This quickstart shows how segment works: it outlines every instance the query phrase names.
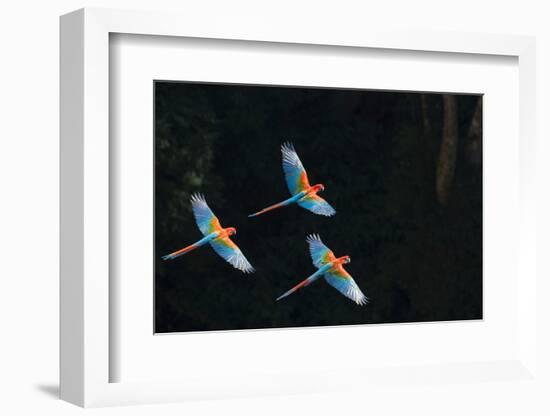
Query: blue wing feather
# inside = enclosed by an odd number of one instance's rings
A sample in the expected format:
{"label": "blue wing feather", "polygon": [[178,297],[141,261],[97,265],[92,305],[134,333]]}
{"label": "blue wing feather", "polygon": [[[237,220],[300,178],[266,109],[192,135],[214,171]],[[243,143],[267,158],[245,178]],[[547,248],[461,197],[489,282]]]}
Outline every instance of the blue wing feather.
{"label": "blue wing feather", "polygon": [[368,299],[362,292],[352,277],[341,266],[336,269],[332,269],[325,273],[324,277],[327,282],[345,296],[359,305],[364,305],[368,303]]}
{"label": "blue wing feather", "polygon": [[288,189],[291,195],[296,195],[310,187],[306,172],[296,152],[292,143],[284,143],[281,148],[282,154],[282,164]]}
{"label": "blue wing feather", "polygon": [[320,236],[316,234],[312,234],[307,237],[306,240],[309,245],[310,254],[315,267],[319,268],[331,261],[335,260],[334,253],[321,241]]}
{"label": "blue wing feather", "polygon": [[198,227],[203,235],[207,236],[213,232],[221,229],[221,225],[217,217],[213,213],[202,194],[193,194],[191,198],[191,203],[194,216]]}
{"label": "blue wing feather", "polygon": [[316,214],[326,216],[333,216],[336,212],[334,208],[325,200],[316,194],[312,194],[306,196],[297,202],[300,206]]}
{"label": "blue wing feather", "polygon": [[215,252],[219,255],[234,267],[239,270],[243,271],[245,273],[251,273],[255,271],[254,269],[237,245],[228,237],[223,238],[210,241],[210,243]]}

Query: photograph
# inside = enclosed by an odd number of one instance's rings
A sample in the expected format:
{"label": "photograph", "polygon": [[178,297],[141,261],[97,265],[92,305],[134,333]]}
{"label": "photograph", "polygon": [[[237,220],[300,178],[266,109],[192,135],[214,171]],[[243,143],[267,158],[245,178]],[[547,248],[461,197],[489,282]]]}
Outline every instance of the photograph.
{"label": "photograph", "polygon": [[254,85],[154,80],[154,333],[173,333],[418,322],[483,320],[483,210],[482,95],[444,92],[394,91],[294,86]]}

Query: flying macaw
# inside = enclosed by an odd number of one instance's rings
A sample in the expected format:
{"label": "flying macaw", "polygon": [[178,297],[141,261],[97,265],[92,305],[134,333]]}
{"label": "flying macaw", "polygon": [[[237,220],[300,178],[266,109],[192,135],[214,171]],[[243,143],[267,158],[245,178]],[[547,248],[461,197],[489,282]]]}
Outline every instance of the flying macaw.
{"label": "flying macaw", "polygon": [[347,272],[342,265],[351,262],[350,256],[345,256],[336,258],[333,252],[326,246],[323,243],[318,235],[309,235],[306,240],[309,245],[309,250],[314,266],[318,268],[316,272],[277,298],[277,301],[312,283],[323,275],[327,282],[345,296],[359,305],[364,305],[368,303],[368,299],[362,292],[352,277]]}
{"label": "flying macaw", "polygon": [[281,148],[282,154],[282,165],[287,185],[291,195],[291,198],[263,209],[260,211],[248,216],[254,217],[277,208],[296,203],[300,206],[316,214],[326,216],[333,216],[336,212],[332,206],[325,200],[316,194],[320,191],[324,191],[324,185],[322,184],[311,186],[308,179],[307,174],[296,152],[292,143],[284,143]]}
{"label": "flying macaw", "polygon": [[177,251],[162,257],[163,260],[169,260],[174,259],[190,251],[209,243],[215,252],[237,269],[245,273],[251,273],[255,271],[254,269],[238,247],[229,237],[237,233],[234,227],[222,228],[218,219],[213,213],[209,207],[203,195],[199,194],[194,194],[191,198],[191,203],[194,216],[198,227],[204,236],[201,240]]}

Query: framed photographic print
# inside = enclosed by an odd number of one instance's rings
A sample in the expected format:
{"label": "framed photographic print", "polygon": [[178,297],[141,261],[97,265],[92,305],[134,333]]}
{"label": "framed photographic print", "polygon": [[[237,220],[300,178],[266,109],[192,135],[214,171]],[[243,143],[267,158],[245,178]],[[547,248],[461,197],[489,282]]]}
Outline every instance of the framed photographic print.
{"label": "framed photographic print", "polygon": [[[434,374],[445,380],[525,380],[534,374],[535,306],[531,301],[536,276],[530,264],[535,224],[529,197],[533,165],[534,46],[532,38],[470,34],[382,33],[375,30],[353,33],[314,29],[305,36],[300,29],[251,24],[236,35],[226,23],[212,24],[168,14],[86,9],[61,17],[61,242],[61,397],[83,407],[271,394],[331,391],[434,379]],[[344,348],[347,359],[328,359]]]}

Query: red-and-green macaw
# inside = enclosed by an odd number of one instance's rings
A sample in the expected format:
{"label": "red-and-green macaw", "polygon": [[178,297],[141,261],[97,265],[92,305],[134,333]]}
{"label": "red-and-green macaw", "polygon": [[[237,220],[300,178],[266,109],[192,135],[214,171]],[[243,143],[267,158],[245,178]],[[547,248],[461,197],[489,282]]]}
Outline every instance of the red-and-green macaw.
{"label": "red-and-green macaw", "polygon": [[368,303],[368,299],[362,292],[352,277],[348,274],[343,265],[351,262],[350,256],[345,256],[336,258],[333,252],[326,246],[323,243],[318,235],[309,235],[306,240],[308,242],[310,254],[314,265],[318,270],[313,274],[276,299],[277,301],[293,293],[303,287],[307,286],[322,276],[323,276],[327,282],[345,296],[359,305],[364,305]]}
{"label": "red-and-green macaw", "polygon": [[162,257],[163,260],[169,260],[174,259],[190,251],[209,243],[215,252],[237,269],[245,273],[251,273],[255,271],[254,269],[238,247],[229,237],[237,233],[234,227],[223,228],[218,219],[213,213],[209,207],[203,195],[195,194],[191,196],[191,203],[194,216],[197,224],[204,237],[195,243]]}
{"label": "red-and-green macaw", "polygon": [[284,201],[273,205],[253,214],[248,217],[254,217],[277,208],[296,203],[300,206],[316,214],[326,216],[333,216],[336,212],[332,206],[325,200],[318,195],[318,192],[324,191],[324,184],[319,184],[311,186],[309,182],[307,174],[296,152],[292,143],[284,143],[281,148],[282,154],[282,164],[287,186],[292,196]]}

